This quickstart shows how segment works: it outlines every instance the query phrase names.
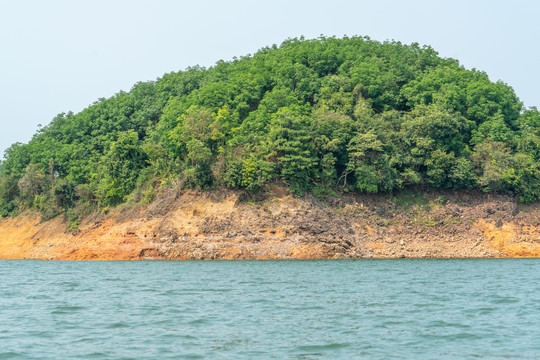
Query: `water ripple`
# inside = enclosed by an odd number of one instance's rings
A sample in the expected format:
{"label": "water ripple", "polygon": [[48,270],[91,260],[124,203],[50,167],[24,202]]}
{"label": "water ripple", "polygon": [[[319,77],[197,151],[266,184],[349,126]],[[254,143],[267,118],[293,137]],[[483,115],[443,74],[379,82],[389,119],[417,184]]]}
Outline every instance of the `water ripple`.
{"label": "water ripple", "polygon": [[281,359],[345,359],[358,358],[381,359],[462,359],[467,358],[534,359],[540,357],[540,289],[540,259],[518,260],[372,260],[342,261],[134,262],[60,262],[0,261],[0,359],[53,359],[62,358],[85,359],[245,359],[258,358]]}

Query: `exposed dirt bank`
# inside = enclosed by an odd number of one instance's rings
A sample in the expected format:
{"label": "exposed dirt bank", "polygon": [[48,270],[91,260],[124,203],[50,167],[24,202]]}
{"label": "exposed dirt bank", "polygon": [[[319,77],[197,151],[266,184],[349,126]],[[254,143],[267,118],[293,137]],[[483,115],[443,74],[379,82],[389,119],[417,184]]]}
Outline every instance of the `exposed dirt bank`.
{"label": "exposed dirt bank", "polygon": [[526,206],[517,204],[512,197],[469,192],[451,192],[423,193],[405,192],[395,195],[351,195],[320,201],[312,197],[296,198],[280,187],[276,187],[257,199],[241,192],[219,191],[202,193],[189,191],[177,196],[173,192],[161,194],[153,203],[145,207],[119,211],[82,223],[78,232],[70,233],[61,217],[44,223],[40,222],[39,217],[30,215],[0,221],[0,259],[109,260],[160,259],[295,259],[428,257],[432,258],[503,257],[540,257],[540,212],[538,204]]}

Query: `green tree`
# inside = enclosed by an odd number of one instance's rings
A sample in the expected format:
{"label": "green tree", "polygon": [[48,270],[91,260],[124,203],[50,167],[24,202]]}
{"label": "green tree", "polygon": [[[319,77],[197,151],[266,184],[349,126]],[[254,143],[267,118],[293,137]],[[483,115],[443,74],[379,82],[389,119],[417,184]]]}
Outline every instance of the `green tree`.
{"label": "green tree", "polygon": [[356,180],[356,188],[361,191],[376,193],[379,191],[379,186],[382,180],[377,168],[377,159],[383,151],[383,144],[373,132],[360,133],[353,137],[348,145],[349,159],[350,159],[346,170],[342,176],[343,184],[347,185],[347,174],[354,173]]}
{"label": "green tree", "polygon": [[268,136],[271,152],[267,155],[274,156],[278,159],[281,174],[285,180],[290,182],[294,189],[298,192],[302,192],[308,188],[312,173],[316,160],[313,154],[313,146],[310,135],[309,130],[312,121],[309,115],[309,108],[294,106],[281,108],[272,117]]}
{"label": "green tree", "polygon": [[15,212],[17,208],[16,199],[19,194],[18,179],[13,175],[6,175],[0,177],[0,217],[6,217]]}
{"label": "green tree", "polygon": [[126,197],[135,187],[138,175],[140,170],[147,166],[147,155],[142,149],[137,132],[130,130],[120,134],[118,140],[112,143],[110,149],[104,158],[104,162],[103,166],[104,176],[102,182],[102,195],[106,203],[113,205],[124,201]]}

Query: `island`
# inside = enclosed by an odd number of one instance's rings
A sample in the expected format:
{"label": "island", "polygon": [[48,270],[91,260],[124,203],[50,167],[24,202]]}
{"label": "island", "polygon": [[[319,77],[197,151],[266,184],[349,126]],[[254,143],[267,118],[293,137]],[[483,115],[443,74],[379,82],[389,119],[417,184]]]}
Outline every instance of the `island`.
{"label": "island", "polygon": [[230,61],[219,61],[209,69],[197,66],[166,74],[154,81],[136,83],[131,90],[98,100],[79,113],[61,113],[37,131],[29,143],[11,145],[0,164],[0,259],[114,260],[153,259],[265,259],[539,257],[540,253],[540,162],[540,113],[535,107],[525,108],[511,87],[501,81],[493,82],[484,71],[464,68],[457,60],[440,57],[432,47],[354,36],[291,39]]}

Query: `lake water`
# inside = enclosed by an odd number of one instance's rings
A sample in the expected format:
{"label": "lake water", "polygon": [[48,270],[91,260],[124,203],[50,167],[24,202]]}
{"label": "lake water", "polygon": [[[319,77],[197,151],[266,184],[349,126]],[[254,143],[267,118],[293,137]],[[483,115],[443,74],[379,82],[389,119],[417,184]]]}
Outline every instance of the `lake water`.
{"label": "lake water", "polygon": [[187,358],[238,359],[320,359],[540,359],[540,259],[430,260],[402,260],[263,261],[213,261],[72,262],[0,261],[0,359],[182,359]]}

